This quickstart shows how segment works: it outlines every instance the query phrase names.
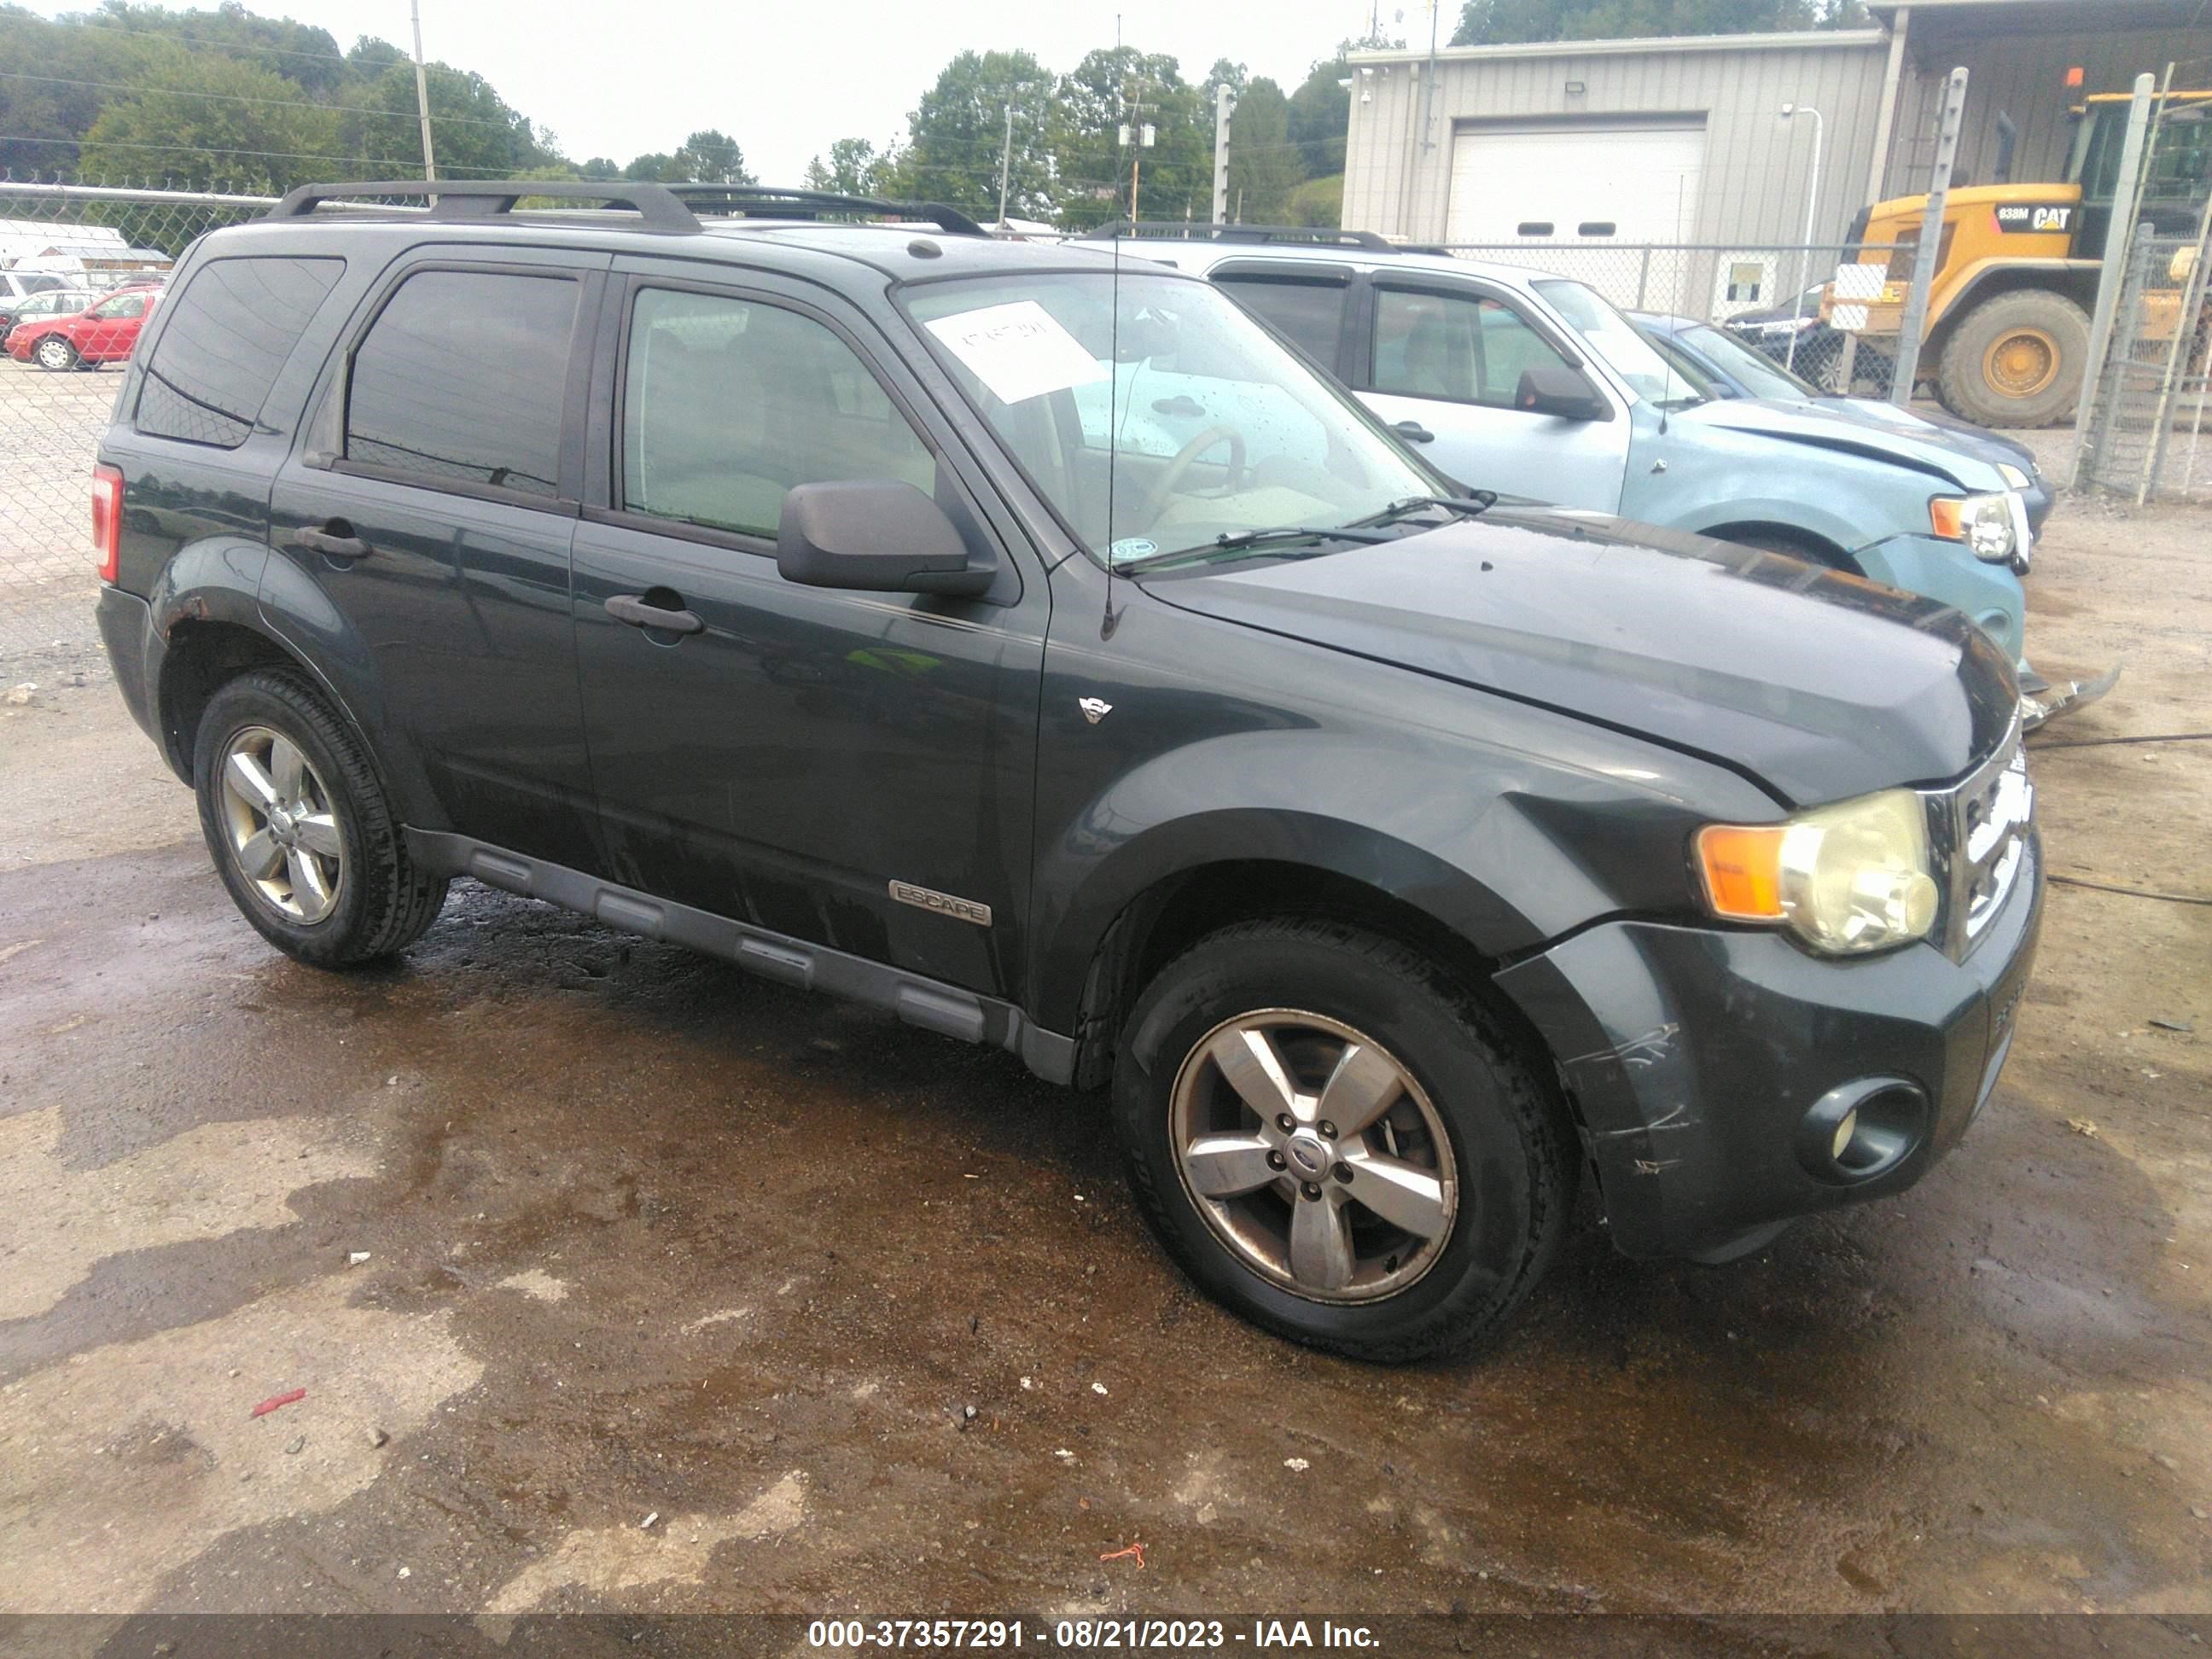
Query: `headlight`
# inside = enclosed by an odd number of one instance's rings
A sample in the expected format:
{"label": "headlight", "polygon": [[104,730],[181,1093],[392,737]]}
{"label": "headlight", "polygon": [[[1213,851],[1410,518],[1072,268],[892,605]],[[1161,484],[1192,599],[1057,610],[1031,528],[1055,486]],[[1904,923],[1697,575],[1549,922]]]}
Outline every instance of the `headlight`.
{"label": "headlight", "polygon": [[2021,468],[2008,463],[1998,463],[1997,469],[2008,485],[2014,489],[2026,489],[2030,486],[2031,481],[2029,475]]}
{"label": "headlight", "polygon": [[1895,789],[1815,810],[1773,825],[1706,825],[1696,836],[1696,856],[1709,908],[1721,919],[1784,924],[1815,949],[1829,954],[1856,955],[1893,947],[1925,936],[1935,923],[1940,891],[1929,866],[1924,805],[1911,790]]}
{"label": "headlight", "polygon": [[1963,541],[1978,559],[1998,564],[2008,561],[2015,551],[2017,538],[2010,493],[1994,493],[1962,497],[1936,496],[1929,501],[1932,532],[1938,538]]}

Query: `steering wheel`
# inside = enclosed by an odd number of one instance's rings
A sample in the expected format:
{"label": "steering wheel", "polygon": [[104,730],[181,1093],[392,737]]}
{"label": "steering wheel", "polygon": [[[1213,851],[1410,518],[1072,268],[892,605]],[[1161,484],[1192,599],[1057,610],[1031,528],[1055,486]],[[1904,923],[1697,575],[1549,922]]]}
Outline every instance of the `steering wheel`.
{"label": "steering wheel", "polygon": [[1199,456],[1217,444],[1225,441],[1231,445],[1229,489],[1242,488],[1246,468],[1246,447],[1243,436],[1237,428],[1222,422],[1206,427],[1182,447],[1168,465],[1144,503],[1142,523],[1150,527],[1165,509],[1168,501]]}

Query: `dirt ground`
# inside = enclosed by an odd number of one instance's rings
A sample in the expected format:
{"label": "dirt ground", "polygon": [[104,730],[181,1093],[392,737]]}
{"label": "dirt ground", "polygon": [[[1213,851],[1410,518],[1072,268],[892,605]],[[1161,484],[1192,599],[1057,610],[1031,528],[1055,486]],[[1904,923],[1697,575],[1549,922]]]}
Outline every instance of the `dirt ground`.
{"label": "dirt ground", "polygon": [[[1098,1103],[1033,1082],[1010,1057],[928,1036],[531,902],[464,884],[425,941],[395,967],[335,977],[278,957],[239,920],[210,869],[192,810],[95,665],[0,710],[0,1610],[1018,1612],[2212,1611],[2212,907],[2057,885],[2006,1081],[1966,1142],[1912,1193],[1808,1224],[1728,1268],[1630,1264],[1585,1229],[1504,1347],[1483,1363],[1382,1370],[1316,1356],[1261,1336],[1197,1297],[1148,1242],[1119,1182]],[[2212,728],[2212,511],[2125,514],[2063,502],[2032,581],[2031,653],[2051,673],[2127,661],[2118,692],[2051,732],[2033,766],[2053,871],[2178,896],[2212,895],[2212,743],[2049,744]]]}

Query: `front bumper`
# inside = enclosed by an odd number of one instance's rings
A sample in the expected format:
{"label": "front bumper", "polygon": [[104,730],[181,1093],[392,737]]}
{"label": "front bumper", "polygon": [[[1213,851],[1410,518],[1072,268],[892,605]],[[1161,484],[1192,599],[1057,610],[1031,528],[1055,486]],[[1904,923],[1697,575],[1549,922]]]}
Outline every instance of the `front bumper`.
{"label": "front bumper", "polygon": [[[1759,1243],[1792,1218],[1903,1190],[1957,1142],[1991,1093],[2011,1043],[2014,1017],[2031,964],[2042,913],[2044,879],[2040,843],[2031,833],[2024,854],[2030,865],[1962,963],[1927,943],[1859,962],[1815,957],[1778,933],[1620,921],[1589,928],[1496,978],[1547,1042],[1579,1116],[1613,1241],[1628,1255],[1723,1257]],[[1806,1115],[1827,1091],[1862,1079],[1887,1076],[1918,1084],[1929,1105],[1924,1130],[1909,1154],[1883,1173],[1855,1183],[1815,1176],[1801,1160],[1797,1149]]]}
{"label": "front bumper", "polygon": [[1905,533],[1861,548],[1852,555],[1861,571],[1871,580],[1936,599],[1965,613],[2000,645],[2016,665],[2024,662],[2025,594],[2018,576],[2008,566],[1981,562],[1960,544],[1926,535]]}

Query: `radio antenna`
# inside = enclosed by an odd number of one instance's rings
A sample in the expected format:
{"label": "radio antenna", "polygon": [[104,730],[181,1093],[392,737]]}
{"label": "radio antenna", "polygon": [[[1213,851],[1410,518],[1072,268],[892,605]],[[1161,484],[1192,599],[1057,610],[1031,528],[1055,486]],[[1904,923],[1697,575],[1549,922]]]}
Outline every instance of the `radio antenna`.
{"label": "radio antenna", "polygon": [[1105,605],[1101,624],[1101,640],[1112,638],[1120,620],[1114,604],[1115,547],[1115,509],[1118,485],[1119,389],[1119,278],[1121,256],[1119,225],[1109,245],[1112,252],[1111,295],[1109,324],[1109,390],[1108,433],[1109,463],[1105,560],[1106,567]]}

